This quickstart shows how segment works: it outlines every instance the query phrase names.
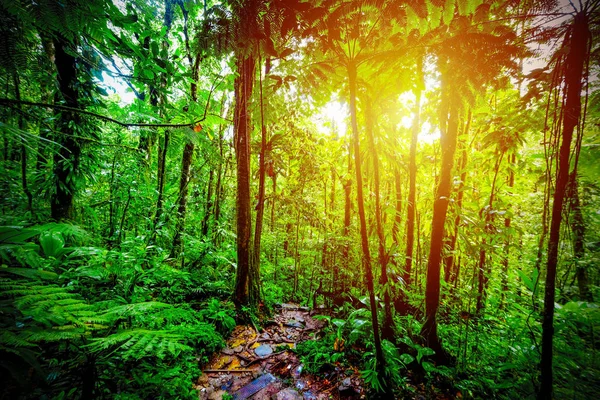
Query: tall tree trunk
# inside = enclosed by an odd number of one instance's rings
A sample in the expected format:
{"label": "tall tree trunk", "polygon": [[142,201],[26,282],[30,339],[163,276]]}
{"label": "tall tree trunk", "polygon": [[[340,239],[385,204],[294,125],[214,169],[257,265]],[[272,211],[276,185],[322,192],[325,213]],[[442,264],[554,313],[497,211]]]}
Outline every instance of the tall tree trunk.
{"label": "tall tree trunk", "polygon": [[[176,227],[172,246],[171,257],[175,257],[179,254],[181,246],[181,238],[185,228],[185,221],[187,208],[188,190],[190,170],[193,159],[195,148],[193,141],[187,141],[183,149],[178,201],[178,207]],[[197,101],[197,89],[198,71],[202,57],[199,53],[195,59],[194,63],[191,65],[192,69],[192,82],[190,87],[191,99],[195,104]],[[186,46],[188,50],[188,57],[191,63],[191,54],[189,54],[189,45],[186,33]],[[187,30],[187,15],[186,13],[185,25]],[[186,10],[183,6],[181,10]]]}
{"label": "tall tree trunk", "polygon": [[[511,226],[511,218],[507,216],[504,220],[505,234],[506,236],[504,246],[504,252],[502,262],[502,292],[500,308],[504,308],[506,294],[508,291],[509,258],[511,242],[511,236],[510,232]],[[516,160],[516,154],[514,153],[510,155],[509,164],[510,164],[509,169],[508,186],[509,194],[512,194],[512,188],[514,187],[515,177],[514,171]]]}
{"label": "tall tree trunk", "polygon": [[[441,116],[443,129],[441,131],[441,168],[434,200],[430,247],[427,266],[426,299],[426,320],[421,330],[421,335],[424,339],[427,346],[431,348],[436,352],[435,357],[438,362],[443,364],[448,362],[448,357],[439,340],[437,332],[437,315],[440,299],[440,268],[444,238],[444,230],[452,183],[452,173],[457,140],[459,111],[458,106],[461,102],[453,96],[449,87],[448,72],[444,71],[442,75],[442,90],[447,102],[447,107],[442,105],[442,112]],[[451,68],[446,64],[445,68]]]}
{"label": "tall tree trunk", "polygon": [[[61,110],[55,126],[60,133],[56,140],[61,146],[55,154],[53,171],[55,179],[55,189],[51,196],[51,218],[58,221],[72,218],[73,205],[76,177],[79,173],[79,168],[81,153],[81,146],[76,137],[75,127],[80,125],[80,117],[75,113]],[[66,106],[74,108],[79,108],[79,101],[77,87],[77,74],[76,59],[67,50],[69,44],[61,35],[54,39],[55,56],[54,60],[58,77],[59,92],[55,98],[56,103],[63,101]]]}
{"label": "tall tree trunk", "polygon": [[206,197],[205,206],[205,210],[203,218],[201,224],[201,234],[204,238],[208,235],[209,229],[209,225],[210,217],[212,214],[212,208],[214,207],[213,198],[213,190],[214,170],[210,168],[209,174]]}
{"label": "tall tree trunk", "polygon": [[[40,138],[38,146],[36,161],[36,168],[37,175],[35,179],[36,183],[40,183],[44,181],[49,158],[47,152],[48,144],[51,139],[50,129],[40,126],[39,135]],[[47,33],[40,32],[39,34],[42,46],[49,62],[48,66],[49,70],[55,66],[55,52],[54,43]],[[50,103],[52,99],[53,87],[51,80],[47,78],[40,79],[41,103]],[[48,113],[52,111],[47,108]]]}
{"label": "tall tree trunk", "polygon": [[237,270],[234,301],[237,307],[256,303],[258,299],[258,293],[250,294],[250,287],[255,285],[251,281],[251,237],[252,233],[251,225],[250,188],[250,113],[248,105],[252,92],[254,76],[254,58],[250,55],[244,56],[239,54],[238,67],[238,76],[235,81],[235,96],[236,106],[234,119],[235,145],[237,168],[237,195],[236,199],[237,219]]}
{"label": "tall tree trunk", "polygon": [[503,151],[497,161],[494,169],[494,173],[488,205],[482,211],[485,215],[483,234],[484,236],[480,248],[478,268],[478,293],[476,307],[476,313],[479,317],[484,307],[489,277],[491,270],[490,263],[487,262],[487,249],[488,237],[486,236],[493,234],[492,221],[492,214],[496,183],[504,153]]}
{"label": "tall tree trunk", "polygon": [[395,248],[398,249],[400,245],[400,241],[401,237],[400,229],[402,221],[402,186],[401,173],[398,159],[395,160],[394,173],[395,199],[395,215],[392,230],[392,238]]}
{"label": "tall tree trunk", "polygon": [[374,189],[376,229],[378,240],[378,259],[381,271],[380,278],[380,283],[384,292],[384,319],[382,329],[382,339],[392,340],[394,336],[393,323],[392,317],[390,289],[388,286],[388,277],[387,272],[388,256],[385,249],[385,239],[382,221],[382,214],[380,192],[379,159],[376,145],[374,135],[375,122],[371,103],[369,98],[366,98],[365,105],[365,121],[368,144],[373,162]]}
{"label": "tall tree trunk", "polygon": [[224,156],[223,133],[223,129],[222,126],[219,130],[218,142],[219,146],[219,152],[220,156],[217,171],[217,181],[215,191],[214,218],[214,223],[217,224],[220,222],[221,204],[223,193],[222,183],[223,177],[228,168],[227,167],[229,158],[228,156],[226,160]]}
{"label": "tall tree trunk", "polygon": [[[455,258],[456,246],[461,218],[460,217],[463,201],[465,184],[467,177],[467,172],[466,168],[468,160],[468,146],[465,141],[462,146],[461,158],[460,158],[458,170],[461,173],[460,178],[460,182],[457,190],[456,213],[454,224],[454,230],[452,236],[449,241],[449,250],[444,260],[444,265],[445,281],[451,284],[455,282],[457,275],[455,264]],[[466,137],[469,131],[472,117],[472,111],[469,109],[467,117],[467,121],[462,135]]]}
{"label": "tall tree trunk", "polygon": [[164,194],[164,187],[166,171],[166,160],[168,148],[170,140],[170,132],[165,129],[163,142],[159,143],[159,154],[157,174],[157,192],[156,209],[154,217],[154,227],[153,240],[155,239],[158,228],[159,222],[162,215],[163,208]]}
{"label": "tall tree trunk", "polygon": [[[20,147],[21,155],[21,182],[23,191],[27,198],[27,210],[32,212],[32,201],[33,199],[31,191],[29,189],[27,179],[27,154],[24,137],[20,140],[22,142]],[[18,102],[22,101],[21,100],[20,87],[20,80],[17,72],[14,72],[13,76],[13,80],[15,91],[15,97]],[[23,130],[25,126],[24,127],[24,123],[23,114],[19,112],[18,121],[18,126],[19,130]],[[20,111],[20,104],[18,107]]]}
{"label": "tall tree trunk", "polygon": [[[259,180],[258,201],[255,208],[256,212],[256,220],[254,236],[253,261],[253,272],[255,275],[257,288],[260,292],[260,279],[259,281],[260,271],[261,243],[262,236],[265,202],[266,164],[267,138],[267,131],[265,119],[263,88],[263,80],[262,71],[259,71],[259,86],[260,106],[261,128],[261,143],[259,157]],[[266,62],[265,73],[265,77],[269,72],[269,68],[270,62]]]}
{"label": "tall tree trunk", "polygon": [[565,100],[562,112],[563,123],[562,140],[558,156],[556,185],[553,197],[552,214],[549,236],[546,283],[544,301],[544,310],[542,326],[542,350],[540,367],[541,371],[541,388],[538,395],[539,399],[552,399],[553,373],[552,369],[553,339],[553,322],[555,298],[555,284],[563,206],[569,178],[569,162],[573,133],[579,122],[581,114],[581,93],[585,61],[588,57],[588,41],[591,36],[588,23],[588,16],[581,11],[574,18],[570,31],[570,38],[564,71],[565,85]]}
{"label": "tall tree trunk", "polygon": [[414,90],[416,99],[415,103],[414,118],[411,131],[412,131],[411,138],[409,158],[409,188],[407,208],[407,236],[405,262],[403,279],[407,290],[411,285],[411,270],[413,265],[414,241],[416,198],[416,177],[417,173],[416,160],[416,154],[419,130],[420,130],[420,119],[421,95],[424,87],[423,76],[423,60],[421,56],[417,61],[417,67],[418,81]]}
{"label": "tall tree trunk", "polygon": [[[154,241],[156,236],[163,210],[165,180],[166,174],[167,154],[170,141],[170,132],[167,128],[164,133],[164,139],[162,143],[159,143],[159,153],[157,175],[157,190],[158,194],[156,204],[156,210],[154,218],[154,223],[152,239]],[[162,42],[161,46],[164,51],[168,53],[168,45],[167,38],[172,25],[174,15],[173,2],[170,0],[165,0],[165,12],[163,22],[166,29],[165,38]],[[160,78],[160,82],[162,91],[160,97],[161,109],[165,106],[168,101],[165,94],[167,83],[167,76],[163,73]],[[162,67],[166,66],[167,59],[161,59]]]}
{"label": "tall tree trunk", "polygon": [[349,82],[349,98],[352,128],[357,192],[357,199],[360,224],[361,244],[363,255],[363,261],[365,279],[369,295],[376,356],[377,365],[377,369],[386,393],[390,390],[390,386],[384,377],[385,363],[380,336],[377,311],[378,307],[376,302],[374,288],[374,282],[371,263],[371,258],[368,239],[367,226],[365,215],[361,158],[359,137],[357,121],[356,93],[357,89],[357,73],[356,66],[351,60],[347,67]]}
{"label": "tall tree trunk", "polygon": [[[342,291],[345,291],[346,287],[345,285],[346,281],[344,274],[345,271],[348,271],[349,265],[350,228],[351,222],[351,193],[352,183],[351,174],[352,172],[351,147],[349,142],[348,144],[347,173],[343,182],[344,198],[344,222],[342,234],[344,239],[342,250],[342,257],[343,261],[342,270]],[[339,268],[334,265],[335,270]]]}

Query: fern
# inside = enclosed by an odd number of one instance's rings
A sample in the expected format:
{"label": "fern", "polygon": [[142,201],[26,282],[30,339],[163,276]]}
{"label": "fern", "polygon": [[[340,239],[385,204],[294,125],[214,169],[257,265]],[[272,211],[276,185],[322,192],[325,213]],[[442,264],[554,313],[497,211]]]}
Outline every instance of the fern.
{"label": "fern", "polygon": [[105,350],[119,351],[118,356],[124,360],[130,360],[153,356],[163,359],[167,354],[176,357],[183,352],[191,352],[192,348],[182,343],[186,340],[182,335],[166,330],[133,329],[121,331],[104,338],[93,339],[91,344],[87,347],[93,352],[101,352]]}

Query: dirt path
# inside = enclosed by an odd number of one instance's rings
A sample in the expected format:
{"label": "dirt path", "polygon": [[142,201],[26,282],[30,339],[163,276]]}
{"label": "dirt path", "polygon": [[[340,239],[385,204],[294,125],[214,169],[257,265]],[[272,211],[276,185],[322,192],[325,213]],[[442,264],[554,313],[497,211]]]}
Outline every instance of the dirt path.
{"label": "dirt path", "polygon": [[200,400],[220,400],[228,394],[237,400],[248,399],[267,399],[284,400],[359,399],[364,397],[361,380],[356,371],[347,371],[337,368],[326,377],[316,377],[303,372],[303,366],[295,353],[289,350],[295,348],[297,343],[307,340],[315,340],[324,323],[311,317],[309,309],[292,304],[282,304],[277,314],[264,327],[262,333],[257,333],[252,326],[237,326],[227,342],[227,346],[203,368],[203,374],[199,379],[196,386],[200,393]]}

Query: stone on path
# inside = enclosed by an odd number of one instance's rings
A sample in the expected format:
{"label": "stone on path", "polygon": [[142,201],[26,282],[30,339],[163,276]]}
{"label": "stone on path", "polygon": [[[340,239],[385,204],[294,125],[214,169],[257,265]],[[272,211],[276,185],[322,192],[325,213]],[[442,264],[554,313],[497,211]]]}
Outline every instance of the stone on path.
{"label": "stone on path", "polygon": [[270,397],[273,400],[303,400],[303,396],[295,390],[291,388],[287,388]]}
{"label": "stone on path", "polygon": [[261,345],[254,350],[257,356],[262,357],[268,356],[269,355],[273,353],[273,350],[271,346],[266,344],[262,344],[264,345]]}
{"label": "stone on path", "polygon": [[259,391],[267,386],[277,380],[272,374],[268,373],[261,376],[250,383],[243,387],[233,394],[234,400],[244,400],[249,398]]}

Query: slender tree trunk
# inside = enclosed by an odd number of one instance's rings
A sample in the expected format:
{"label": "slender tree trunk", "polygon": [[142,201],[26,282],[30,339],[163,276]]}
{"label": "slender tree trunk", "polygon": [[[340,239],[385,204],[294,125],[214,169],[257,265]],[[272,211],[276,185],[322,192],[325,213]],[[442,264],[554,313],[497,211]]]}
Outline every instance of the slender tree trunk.
{"label": "slender tree trunk", "polygon": [[592,293],[589,289],[589,284],[586,267],[582,265],[585,255],[585,223],[581,208],[577,176],[577,170],[572,170],[574,171],[570,174],[568,191],[570,199],[570,207],[572,216],[571,221],[571,229],[573,233],[573,246],[574,260],[576,268],[576,273],[581,301],[593,301]]}
{"label": "slender tree trunk", "polygon": [[[194,141],[187,141],[183,149],[178,201],[178,207],[176,227],[172,246],[171,257],[175,257],[179,254],[181,246],[181,238],[185,228],[185,221],[187,208],[188,192],[188,188],[190,177],[190,170],[193,160],[193,156],[195,149]],[[197,89],[198,71],[202,57],[198,53],[192,66],[192,81],[190,89],[192,102],[197,103]],[[187,42],[187,33],[186,35],[186,43],[189,53],[189,45]],[[186,17],[186,31],[187,29],[187,15]],[[188,54],[191,63],[191,54]]]}
{"label": "slender tree trunk", "polygon": [[407,290],[411,286],[411,271],[413,264],[414,232],[415,228],[416,190],[416,177],[417,173],[416,160],[416,154],[419,130],[420,130],[420,118],[421,94],[424,86],[423,79],[423,61],[420,57],[417,62],[417,72],[419,75],[419,81],[415,89],[415,95],[416,99],[415,104],[414,118],[412,128],[409,159],[409,190],[407,208],[407,237],[405,262],[403,279]]}
{"label": "slender tree trunk", "polygon": [[166,158],[169,144],[170,140],[170,132],[166,129],[164,133],[164,138],[163,142],[159,146],[159,156],[157,174],[157,192],[158,194],[156,204],[156,209],[154,219],[154,232],[153,237],[155,239],[158,226],[163,209],[164,191],[165,176],[166,166]]}
{"label": "slender tree trunk", "polygon": [[[262,235],[265,204],[266,166],[267,136],[268,134],[265,119],[263,88],[263,81],[262,72],[259,72],[259,86],[260,106],[261,128],[261,143],[259,157],[259,180],[258,201],[255,208],[256,212],[256,220],[254,236],[254,240],[253,255],[254,259],[252,264],[256,284],[258,286],[257,290],[260,291],[260,271],[261,243]],[[268,69],[269,61],[266,64],[265,76],[269,73]]]}
{"label": "slender tree trunk", "polygon": [[[455,258],[456,246],[461,218],[460,217],[464,195],[465,184],[467,177],[467,172],[466,168],[468,160],[468,147],[466,143],[463,142],[461,156],[459,163],[458,171],[460,171],[460,181],[457,192],[456,210],[456,214],[454,222],[454,230],[452,236],[449,241],[449,250],[447,255],[444,260],[445,281],[451,284],[455,282],[457,274],[455,266]],[[463,134],[466,138],[469,132],[472,115],[471,109],[469,109],[465,128]]]}
{"label": "slender tree trunk", "polygon": [[[444,230],[452,183],[452,177],[458,130],[458,122],[459,112],[458,108],[459,100],[453,97],[446,99],[448,106],[448,113],[444,112],[443,106],[441,117],[444,121],[447,117],[447,124],[443,123],[445,127],[441,134],[441,168],[434,200],[430,247],[427,268],[426,299],[426,320],[421,330],[421,335],[424,339],[427,346],[431,348],[436,352],[435,357],[438,362],[443,364],[448,362],[448,357],[439,340],[437,332],[437,315],[440,299],[440,268],[444,238]],[[448,72],[443,72],[442,79],[442,85],[443,95],[450,97],[448,77],[443,75]]]}
{"label": "slender tree trunk", "polygon": [[[511,236],[510,232],[511,226],[511,218],[507,216],[504,220],[505,234],[506,236],[504,246],[504,252],[502,262],[502,293],[500,307],[502,310],[504,307],[506,294],[508,291],[509,258],[511,242]],[[516,154],[510,154],[509,164],[510,164],[509,168],[508,186],[509,194],[512,194],[512,188],[514,187],[515,177],[514,171],[516,160]]]}
{"label": "slender tree trunk", "polygon": [[503,151],[495,164],[494,175],[489,200],[487,207],[482,210],[485,214],[485,223],[483,231],[484,236],[481,243],[480,250],[478,268],[478,293],[476,307],[476,314],[480,316],[485,304],[485,300],[490,272],[490,267],[488,262],[487,264],[487,244],[488,240],[487,236],[493,234],[492,221],[492,214],[496,183],[504,153]]}
{"label": "slender tree trunk", "polygon": [[217,181],[215,189],[214,219],[214,224],[219,224],[220,220],[221,206],[221,202],[223,194],[223,190],[222,185],[223,176],[228,168],[227,168],[229,157],[227,157],[227,161],[224,156],[223,145],[223,130],[221,127],[219,130],[219,135],[218,139],[219,143],[219,150],[220,156],[217,171]]}
{"label": "slender tree trunk", "polygon": [[569,178],[569,162],[573,133],[579,122],[581,114],[581,92],[585,61],[588,56],[588,41],[591,36],[588,23],[588,16],[581,12],[575,16],[571,27],[568,51],[564,72],[565,82],[565,94],[566,98],[562,112],[563,119],[562,140],[558,156],[557,175],[552,208],[552,216],[549,235],[547,268],[542,329],[542,351],[540,367],[541,371],[541,388],[537,398],[544,399],[552,399],[553,370],[552,372],[553,335],[554,331],[553,322],[555,298],[555,284],[563,206]]}
{"label": "slender tree trunk", "polygon": [[351,60],[348,65],[350,111],[353,136],[353,142],[355,166],[357,191],[357,199],[360,224],[361,244],[363,255],[363,263],[365,278],[369,295],[371,311],[371,317],[373,329],[377,364],[377,369],[386,393],[390,390],[389,384],[384,377],[385,365],[379,329],[377,310],[378,307],[376,302],[374,288],[374,282],[371,264],[371,258],[368,240],[367,225],[365,215],[361,158],[359,137],[357,121],[356,93],[357,87],[356,81],[357,77],[356,66]]}
{"label": "slender tree trunk", "polygon": [[365,102],[365,116],[367,140],[373,162],[374,189],[376,230],[378,239],[378,259],[381,271],[380,280],[384,293],[384,319],[382,329],[382,339],[392,340],[394,336],[393,323],[392,317],[390,289],[388,286],[388,277],[387,272],[388,256],[385,249],[385,239],[382,221],[382,214],[380,192],[379,159],[373,131],[375,126],[373,111],[371,106],[370,99],[367,98]]}
{"label": "slender tree trunk", "polygon": [[[22,141],[20,148],[21,154],[21,182],[23,191],[27,198],[27,210],[32,212],[32,203],[33,199],[31,191],[29,189],[27,179],[27,153],[25,143],[25,141],[22,137],[21,141]],[[20,87],[20,81],[17,71],[13,75],[13,80],[15,91],[15,97],[18,102],[22,101],[21,100]],[[18,121],[18,127],[21,131],[25,128],[24,123],[23,114],[19,112]],[[20,104],[18,107],[20,111]]]}
{"label": "slender tree trunk", "polygon": [[[157,176],[157,190],[158,194],[156,204],[156,210],[154,218],[154,223],[152,240],[155,240],[163,210],[165,180],[166,174],[167,154],[170,141],[170,132],[167,128],[164,133],[164,139],[161,145],[159,143],[159,154]],[[173,5],[175,3],[170,0],[165,0],[165,12],[163,22],[166,28],[165,39],[162,43],[162,48],[166,53],[168,50],[168,43],[166,39],[171,28],[174,14]],[[160,79],[161,88],[163,92],[160,97],[161,106],[165,106],[167,102],[166,94],[164,92],[166,89],[167,81],[167,77],[163,72]],[[164,58],[159,61],[164,64],[168,61]]]}
{"label": "slender tree trunk", "polygon": [[[37,175],[35,181],[36,183],[40,183],[44,181],[49,158],[47,153],[48,145],[51,138],[50,131],[47,127],[40,126],[39,135],[40,138],[38,146],[36,161],[36,169]],[[41,32],[39,34],[42,46],[49,62],[48,68],[51,69],[55,66],[55,52],[54,43],[51,39],[48,34]],[[52,99],[53,87],[52,83],[48,77],[40,80],[41,98],[42,103],[50,103]],[[52,111],[47,108],[48,113]]]}
{"label": "slender tree trunk", "polygon": [[400,229],[402,221],[402,186],[401,173],[398,160],[395,160],[396,165],[394,168],[395,199],[395,214],[394,221],[392,229],[392,237],[395,248],[398,249],[400,245],[401,234],[400,233]]}

